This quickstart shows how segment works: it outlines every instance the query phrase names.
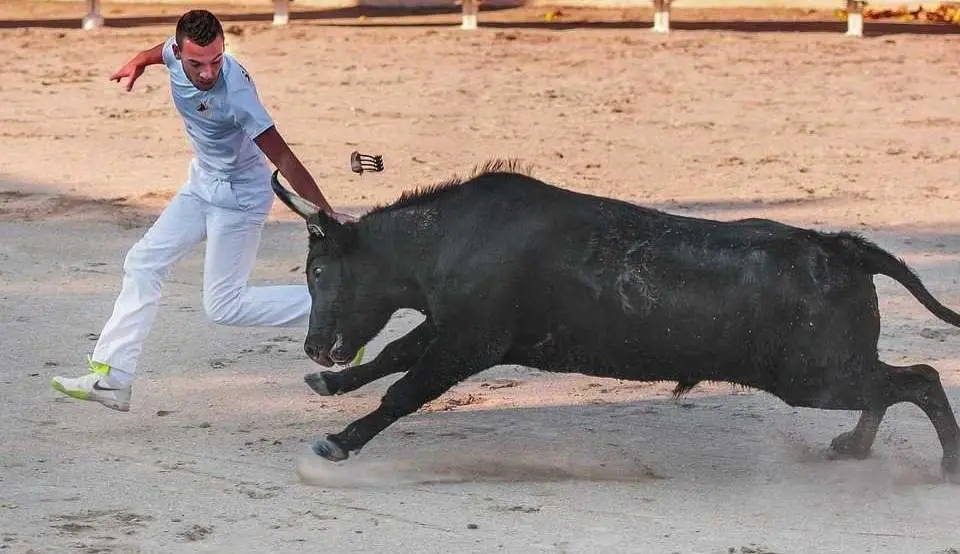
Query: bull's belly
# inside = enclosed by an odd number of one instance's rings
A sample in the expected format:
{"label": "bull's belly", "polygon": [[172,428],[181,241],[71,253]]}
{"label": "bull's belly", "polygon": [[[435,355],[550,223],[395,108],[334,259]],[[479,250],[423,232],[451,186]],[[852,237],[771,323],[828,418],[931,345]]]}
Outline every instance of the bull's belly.
{"label": "bull's belly", "polygon": [[716,371],[717,367],[745,362],[750,350],[743,341],[725,341],[718,332],[712,336],[679,334],[663,329],[629,329],[613,326],[599,327],[576,329],[545,329],[537,333],[527,333],[510,353],[517,362],[535,366],[546,371],[587,373],[602,372],[612,377],[625,378],[675,379],[695,376]]}
{"label": "bull's belly", "polygon": [[547,333],[538,343],[524,345],[510,352],[510,363],[517,363],[552,372],[577,373],[625,379],[650,380],[678,380],[694,378],[704,378],[708,375],[719,375],[725,373],[724,368],[739,365],[746,367],[754,365],[748,356],[689,348],[664,342],[653,344],[636,340],[627,342],[611,341],[584,341]]}
{"label": "bull's belly", "polygon": [[636,381],[729,382],[769,392],[792,406],[845,409],[855,409],[863,403],[863,393],[876,369],[876,350],[871,348],[871,336],[861,333],[840,333],[825,329],[821,332],[788,328],[759,330],[746,327],[704,327],[688,334],[656,327],[628,332],[612,327],[575,331],[552,329],[529,337],[511,350],[508,362],[552,372],[574,373]]}

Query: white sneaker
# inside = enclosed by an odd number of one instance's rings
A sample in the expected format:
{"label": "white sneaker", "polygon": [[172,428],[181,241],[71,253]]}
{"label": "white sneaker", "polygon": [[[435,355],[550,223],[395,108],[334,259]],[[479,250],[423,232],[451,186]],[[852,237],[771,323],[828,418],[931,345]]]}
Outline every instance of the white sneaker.
{"label": "white sneaker", "polygon": [[110,383],[108,378],[109,366],[102,364],[91,362],[91,372],[78,378],[69,378],[57,376],[51,380],[52,387],[67,396],[78,399],[98,402],[109,408],[123,412],[129,411],[132,388],[131,386],[117,387]]}

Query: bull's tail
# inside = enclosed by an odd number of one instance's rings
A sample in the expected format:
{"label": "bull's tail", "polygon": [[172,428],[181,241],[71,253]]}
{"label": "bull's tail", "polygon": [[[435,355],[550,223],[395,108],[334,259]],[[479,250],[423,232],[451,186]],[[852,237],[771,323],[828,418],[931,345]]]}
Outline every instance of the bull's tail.
{"label": "bull's tail", "polygon": [[844,234],[844,242],[848,249],[853,251],[863,268],[872,274],[882,274],[899,282],[925,307],[938,318],[945,322],[960,328],[960,314],[948,308],[941,303],[930,293],[917,275],[909,268],[905,262],[864,238],[850,234]]}

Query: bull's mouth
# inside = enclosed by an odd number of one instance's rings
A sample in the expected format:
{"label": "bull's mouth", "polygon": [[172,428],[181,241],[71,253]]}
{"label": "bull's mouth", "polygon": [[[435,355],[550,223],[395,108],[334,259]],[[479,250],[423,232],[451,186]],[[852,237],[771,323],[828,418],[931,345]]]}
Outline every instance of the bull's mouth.
{"label": "bull's mouth", "polygon": [[324,367],[330,367],[336,365],[344,365],[352,361],[353,357],[343,346],[342,336],[338,334],[335,343],[329,348],[325,348],[317,344],[317,341],[307,341],[304,345],[304,350],[308,357],[316,363]]}
{"label": "bull's mouth", "polygon": [[316,363],[324,367],[330,367],[336,364],[335,363],[328,352],[312,349],[308,345],[305,349],[307,356]]}
{"label": "bull's mouth", "polygon": [[308,353],[308,357],[316,363],[324,367],[331,367],[335,365],[345,365],[351,362],[354,356],[344,355],[345,354],[335,355],[329,352],[315,352],[313,353]]}
{"label": "bull's mouth", "polygon": [[338,333],[335,342],[329,351],[329,358],[335,363],[339,365],[345,364],[351,360],[351,356],[348,355],[347,350],[344,346],[342,335]]}

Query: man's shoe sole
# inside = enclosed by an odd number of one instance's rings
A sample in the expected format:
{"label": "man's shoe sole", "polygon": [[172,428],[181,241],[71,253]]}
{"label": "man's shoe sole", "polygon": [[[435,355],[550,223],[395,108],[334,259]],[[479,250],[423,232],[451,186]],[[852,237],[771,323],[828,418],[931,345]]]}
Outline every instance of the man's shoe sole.
{"label": "man's shoe sole", "polygon": [[97,399],[91,399],[88,394],[82,391],[73,391],[65,389],[60,383],[55,380],[51,380],[51,386],[56,390],[74,399],[97,402],[111,409],[122,412],[129,412],[129,404],[125,404],[109,401]]}

